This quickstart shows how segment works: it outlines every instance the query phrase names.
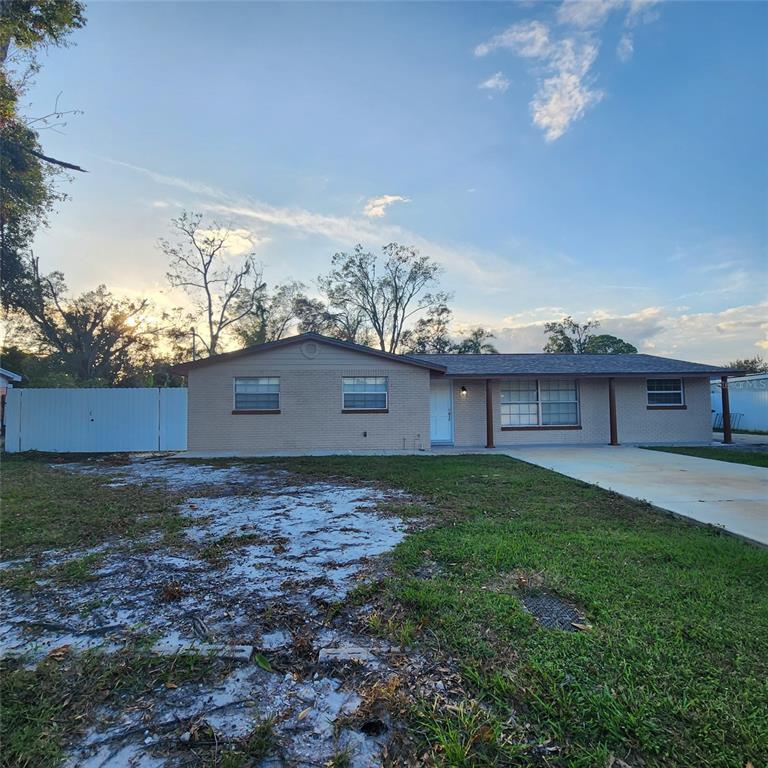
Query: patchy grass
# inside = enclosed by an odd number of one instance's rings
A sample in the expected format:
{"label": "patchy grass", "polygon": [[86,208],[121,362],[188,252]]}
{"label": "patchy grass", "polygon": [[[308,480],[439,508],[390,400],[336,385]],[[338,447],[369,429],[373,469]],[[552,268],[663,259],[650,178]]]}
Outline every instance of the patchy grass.
{"label": "patchy grass", "polygon": [[240,548],[253,545],[271,544],[275,547],[284,547],[288,540],[276,539],[270,540],[259,534],[229,534],[212,541],[200,550],[200,556],[213,563],[218,563],[234,555]]}
{"label": "patchy grass", "polygon": [[[456,707],[433,707],[427,702],[410,725],[435,763],[448,766],[509,765],[603,768],[614,754],[634,766],[704,765],[725,768],[768,763],[768,552],[711,529],[666,516],[647,505],[533,466],[494,456],[456,457],[332,457],[279,460],[290,469],[318,477],[341,476],[385,482],[422,496],[429,503],[436,526],[410,535],[395,551],[394,576],[379,585],[383,608],[398,618],[390,629],[384,616],[374,617],[375,630],[414,635],[437,652],[448,652],[462,663],[468,700]],[[538,628],[520,604],[513,574],[539,573],[550,590],[584,609],[591,631],[568,632]],[[436,563],[424,578],[424,563]]]}
{"label": "patchy grass", "polygon": [[49,467],[50,458],[25,455],[5,455],[0,465],[0,481],[2,485],[2,532],[0,551],[3,559],[35,553],[47,549],[72,547],[85,548],[115,536],[135,537],[154,530],[173,535],[184,523],[177,511],[176,498],[168,492],[136,484],[128,488],[109,488],[110,479],[70,473]]}
{"label": "patchy grass", "polygon": [[94,579],[94,572],[102,562],[104,556],[96,552],[79,557],[70,559],[48,568],[38,568],[32,563],[28,562],[16,567],[7,568],[0,571],[0,587],[17,589],[23,591],[30,591],[36,588],[38,580],[52,580],[64,585],[83,584]]}
{"label": "patchy grass", "polygon": [[226,670],[221,661],[193,655],[161,658],[148,655],[137,646],[111,655],[93,651],[78,655],[64,654],[45,659],[34,669],[25,669],[18,660],[0,660],[0,741],[3,745],[0,761],[1,768],[52,768],[59,765],[64,756],[67,744],[95,722],[95,714],[100,708],[124,702],[135,702],[159,689],[203,680]]}
{"label": "patchy grass", "polygon": [[768,453],[735,449],[723,447],[682,447],[672,446],[668,447],[654,446],[641,446],[645,449],[691,456],[701,458],[768,468]]}
{"label": "patchy grass", "polygon": [[[421,644],[430,658],[454,657],[461,671],[464,701],[422,702],[408,722],[415,755],[429,755],[422,762],[448,766],[548,766],[552,768],[604,768],[614,754],[636,768],[697,765],[715,768],[768,765],[768,552],[712,529],[663,515],[649,506],[510,458],[489,455],[438,457],[320,457],[274,461],[313,478],[343,477],[384,483],[419,495],[425,504],[412,512],[430,518],[434,526],[410,534],[395,551],[392,576],[377,585],[361,585],[349,599],[378,604],[369,618],[370,629],[406,644]],[[90,724],[95,708],[123,697],[139,698],[160,687],[212,673],[211,660],[160,659],[129,651],[109,658],[95,653],[44,662],[32,671],[7,662],[0,672],[2,767],[56,766],[68,742]],[[109,489],[104,479],[65,474],[31,458],[12,458],[3,464],[3,546],[17,554],[47,548],[94,544],[116,534],[178,530],[179,519],[171,496],[138,486]],[[537,581],[581,610],[591,630],[574,632],[540,629],[520,605],[521,590]],[[226,753],[229,766],[248,765],[271,744],[267,726]],[[65,579],[87,579],[96,563],[81,559],[58,575]],[[243,543],[238,538],[216,542],[210,556],[225,556]],[[31,565],[1,578],[33,579]]]}

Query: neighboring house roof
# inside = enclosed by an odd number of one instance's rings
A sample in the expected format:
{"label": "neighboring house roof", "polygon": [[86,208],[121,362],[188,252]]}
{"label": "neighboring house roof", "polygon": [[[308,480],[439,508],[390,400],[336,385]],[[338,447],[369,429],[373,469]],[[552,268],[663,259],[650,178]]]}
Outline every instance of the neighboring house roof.
{"label": "neighboring house roof", "polygon": [[729,380],[732,382],[746,382],[768,380],[768,373],[758,373],[756,374],[749,374],[741,376],[737,376]]}
{"label": "neighboring house roof", "polygon": [[447,375],[456,376],[549,375],[592,376],[675,375],[739,375],[740,371],[644,354],[576,354],[537,353],[533,354],[436,354],[412,355],[422,360],[442,364]]}
{"label": "neighboring house roof", "polygon": [[13,372],[4,368],[0,368],[0,377],[5,379],[8,381],[13,381],[17,382],[21,381],[23,377],[19,374]]}
{"label": "neighboring house roof", "polygon": [[307,341],[314,341],[395,361],[439,372],[444,372],[444,366],[438,362],[419,359],[413,356],[393,354],[362,345],[341,340],[315,333],[305,333],[263,344],[251,346],[242,349],[176,365],[171,369],[173,373],[185,374],[190,370],[281,347]]}

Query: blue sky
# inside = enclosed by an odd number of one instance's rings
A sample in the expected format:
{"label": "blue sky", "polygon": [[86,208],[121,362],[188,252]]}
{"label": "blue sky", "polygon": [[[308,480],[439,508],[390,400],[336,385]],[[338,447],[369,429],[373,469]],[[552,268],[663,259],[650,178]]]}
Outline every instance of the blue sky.
{"label": "blue sky", "polygon": [[76,176],[48,231],[40,235],[35,250],[45,268],[61,268],[76,291],[104,282],[117,293],[152,296],[163,305],[179,303],[165,285],[165,265],[155,243],[181,208],[199,210],[237,229],[236,247],[254,247],[270,284],[291,278],[310,283],[327,268],[331,254],[360,242],[372,249],[392,240],[415,245],[444,264],[443,286],[453,292],[457,328],[478,324],[493,328],[503,351],[539,351],[543,322],[564,314],[602,318],[603,330],[625,336],[644,351],[712,362],[767,351],[768,223],[768,5],[762,3],[603,2],[591,3],[359,3],[91,3],[86,28],[73,36],[74,47],[50,51],[30,96],[33,113],[47,112],[61,90],[60,105],[84,110],[61,132],[44,134],[49,152],[87,167],[90,173]]}

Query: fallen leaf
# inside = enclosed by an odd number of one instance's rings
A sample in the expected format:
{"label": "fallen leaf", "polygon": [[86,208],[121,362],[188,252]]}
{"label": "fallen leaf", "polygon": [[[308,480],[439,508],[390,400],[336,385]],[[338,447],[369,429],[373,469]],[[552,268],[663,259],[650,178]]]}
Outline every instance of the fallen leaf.
{"label": "fallen leaf", "polygon": [[313,707],[307,707],[306,709],[302,710],[299,714],[297,718],[300,721],[306,718],[309,713],[311,712],[312,708]]}
{"label": "fallen leaf", "polygon": [[253,658],[259,667],[269,672],[274,671],[269,661],[266,657],[261,654],[256,653]]}
{"label": "fallen leaf", "polygon": [[580,631],[591,631],[593,627],[589,624],[584,624],[576,622],[571,622],[571,626]]}
{"label": "fallen leaf", "polygon": [[178,687],[177,684],[176,684],[172,682],[167,682],[166,681],[165,686],[167,689],[175,689]]}
{"label": "fallen leaf", "polygon": [[49,652],[48,657],[58,661],[62,660],[67,653],[71,650],[71,644],[65,644],[53,649]]}

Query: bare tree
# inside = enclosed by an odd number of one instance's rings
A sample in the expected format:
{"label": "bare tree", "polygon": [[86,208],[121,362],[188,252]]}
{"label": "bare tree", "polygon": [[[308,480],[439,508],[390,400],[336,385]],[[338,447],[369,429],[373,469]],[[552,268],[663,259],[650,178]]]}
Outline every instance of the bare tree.
{"label": "bare tree", "polygon": [[293,281],[276,286],[272,295],[267,295],[266,290],[261,302],[255,311],[245,317],[234,326],[234,333],[238,340],[245,346],[254,345],[278,340],[286,336],[294,325],[299,319],[297,311],[300,303],[306,299],[303,293],[306,287],[301,282]]}
{"label": "bare tree", "polygon": [[415,315],[443,302],[445,298],[427,292],[428,288],[437,283],[440,267],[428,257],[420,255],[415,248],[391,243],[382,248],[382,259],[358,246],[350,253],[338,253],[333,256],[331,273],[319,280],[322,289],[328,297],[330,312],[344,311],[360,313],[370,326],[381,350],[391,352],[397,351],[408,321]]}
{"label": "bare tree", "polygon": [[227,331],[250,315],[262,311],[266,286],[253,254],[245,255],[238,266],[227,263],[225,250],[232,231],[214,222],[209,229],[202,226],[202,214],[185,213],[171,222],[177,234],[176,242],[172,243],[165,239],[159,241],[160,248],[169,260],[168,280],[172,286],[182,288],[191,298],[205,327],[204,333],[193,330],[208,355],[216,355]]}

